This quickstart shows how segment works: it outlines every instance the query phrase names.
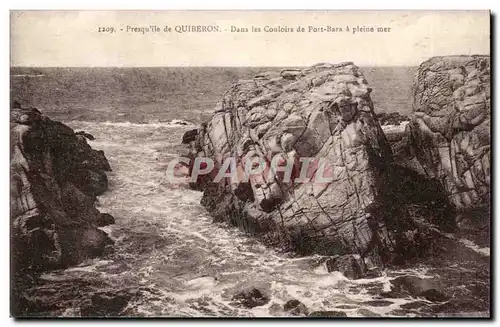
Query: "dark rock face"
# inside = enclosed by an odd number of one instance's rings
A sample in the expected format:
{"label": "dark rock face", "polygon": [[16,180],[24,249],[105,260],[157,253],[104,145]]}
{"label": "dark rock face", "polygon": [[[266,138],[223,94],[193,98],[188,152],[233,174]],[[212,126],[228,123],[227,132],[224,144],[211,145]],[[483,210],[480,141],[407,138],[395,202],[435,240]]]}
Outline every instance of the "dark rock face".
{"label": "dark rock face", "polygon": [[357,279],[365,277],[367,273],[367,269],[365,264],[362,259],[358,256],[352,255],[345,255],[331,258],[326,261],[326,267],[329,272],[338,271],[348,278],[353,279]]}
{"label": "dark rock face", "polygon": [[[72,129],[65,125],[51,120],[35,109],[12,108],[11,113],[11,159],[10,163],[11,183],[11,234],[13,293],[19,293],[30,278],[43,270],[63,267],[78,263],[87,258],[101,255],[105,247],[113,243],[103,231],[96,228],[112,221],[110,214],[104,218],[94,206],[95,196],[103,193],[107,188],[107,179],[104,171],[109,171],[110,167],[102,151],[93,150],[86,142],[86,137],[74,133]],[[14,316],[22,310],[15,302],[13,308]]]}
{"label": "dark rock face", "polygon": [[96,293],[91,296],[90,300],[86,304],[81,307],[81,315],[85,317],[100,317],[119,316],[120,312],[124,309],[134,294],[124,291],[120,291],[118,292],[108,292]]}
{"label": "dark rock face", "polygon": [[245,289],[238,292],[232,297],[232,300],[236,306],[243,306],[248,308],[252,308],[264,305],[269,302],[268,296],[262,293],[259,289],[252,287]]}
{"label": "dark rock face", "polygon": [[413,98],[414,117],[403,133],[400,141],[392,146],[398,163],[407,167],[424,176],[435,179],[442,184],[449,201],[459,213],[481,210],[483,216],[489,217],[490,181],[490,146],[491,142],[490,127],[491,104],[490,99],[490,56],[447,56],[431,58],[419,66],[414,85]]}
{"label": "dark rock face", "polygon": [[401,276],[391,280],[391,291],[382,295],[394,298],[410,296],[417,297],[422,297],[433,302],[442,302],[446,301],[450,298],[441,291],[441,286],[438,280],[430,279],[424,279],[414,276]]}
{"label": "dark rock face", "polygon": [[299,301],[295,299],[287,301],[284,305],[284,311],[291,315],[296,316],[307,316],[309,313],[309,311],[305,305]]}
{"label": "dark rock face", "polygon": [[195,140],[198,133],[198,129],[195,129],[188,131],[183,135],[182,144],[187,144]]}
{"label": "dark rock face", "polygon": [[[393,162],[391,147],[377,119],[370,96],[371,90],[359,68],[351,63],[336,64],[319,64],[306,69],[260,74],[253,79],[240,81],[227,91],[212,118],[199,129],[195,139],[190,142],[192,165],[195,157],[208,157],[214,160],[216,169],[212,175],[202,175],[194,187],[204,192],[202,203],[213,215],[215,221],[225,221],[257,235],[268,243],[304,254],[316,253],[328,255],[357,254],[364,260],[368,258],[377,265],[412,260],[425,255],[427,247],[437,235],[432,226],[448,226],[452,220],[446,197],[441,195],[442,189],[432,186],[433,181]],[[251,176],[246,182],[225,177],[218,182],[212,181],[227,157],[235,158],[237,172],[243,174],[246,161],[257,158],[269,164],[276,155],[284,163],[292,165],[292,179],[298,176],[304,164],[299,160],[304,157],[312,157],[317,162],[327,158],[325,170],[331,181],[321,182],[319,165],[308,166],[309,183],[285,182],[281,174],[269,175],[267,171]],[[419,193],[416,198],[412,186],[418,186]]]}
{"label": "dark rock face", "polygon": [[102,255],[107,245],[111,245],[114,243],[107,235],[104,231],[94,227],[85,227],[81,228],[64,228],[59,230],[58,237],[59,243],[65,248],[61,255],[61,261],[63,266],[69,266],[77,264],[88,258],[98,257]]}
{"label": "dark rock face", "polygon": [[83,131],[79,131],[74,133],[77,135],[81,135],[87,138],[87,139],[92,141],[96,139],[95,138],[92,134],[87,133]]}
{"label": "dark rock face", "polygon": [[115,223],[115,220],[113,216],[108,213],[101,213],[96,223],[98,227],[102,227],[110,225]]}

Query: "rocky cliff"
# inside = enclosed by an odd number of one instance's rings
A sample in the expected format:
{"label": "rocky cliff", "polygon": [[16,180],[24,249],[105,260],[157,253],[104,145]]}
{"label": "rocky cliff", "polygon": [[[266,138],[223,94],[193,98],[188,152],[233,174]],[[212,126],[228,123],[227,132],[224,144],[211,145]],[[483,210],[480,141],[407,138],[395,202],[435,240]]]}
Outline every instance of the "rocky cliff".
{"label": "rocky cliff", "polygon": [[106,247],[113,243],[105,232],[97,228],[114,222],[112,215],[99,213],[94,204],[97,196],[107,190],[107,178],[105,172],[112,170],[102,151],[93,150],[87,142],[92,136],[83,132],[76,133],[70,128],[43,115],[36,109],[22,109],[17,106],[11,109],[11,121],[10,125],[11,139],[10,181],[11,251],[13,313],[22,315],[23,305],[22,290],[32,284],[36,275],[45,270],[64,267],[76,264],[87,258],[101,255]]}
{"label": "rocky cliff", "polygon": [[464,216],[474,220],[489,220],[490,194],[490,148],[491,144],[490,61],[489,56],[447,56],[431,58],[419,66],[414,82],[413,101],[414,116],[400,137],[399,142],[394,142],[393,147],[398,163],[408,167],[419,174],[439,181],[443,187],[450,203],[457,212],[458,224]]}
{"label": "rocky cliff", "polygon": [[[250,176],[248,181],[226,177],[215,183],[212,175],[201,176],[193,186],[204,191],[202,202],[213,215],[216,221],[226,221],[258,235],[269,243],[304,253],[339,254],[356,254],[375,264],[399,262],[422,256],[431,248],[436,228],[454,228],[448,202],[440,184],[403,166],[395,165],[390,145],[377,119],[370,96],[371,89],[359,68],[350,62],[335,65],[321,64],[302,70],[285,70],[257,75],[253,79],[240,81],[227,91],[212,118],[197,131],[185,136],[184,143],[191,144],[191,158],[208,157],[215,160],[215,170],[220,169],[227,158],[235,158],[234,170],[243,175],[247,161],[257,158],[269,164],[278,157],[279,166],[291,165],[292,182],[287,182],[283,173],[268,174],[268,170]],[[293,177],[300,177],[305,157],[314,159],[306,169],[309,182],[294,182]]]}

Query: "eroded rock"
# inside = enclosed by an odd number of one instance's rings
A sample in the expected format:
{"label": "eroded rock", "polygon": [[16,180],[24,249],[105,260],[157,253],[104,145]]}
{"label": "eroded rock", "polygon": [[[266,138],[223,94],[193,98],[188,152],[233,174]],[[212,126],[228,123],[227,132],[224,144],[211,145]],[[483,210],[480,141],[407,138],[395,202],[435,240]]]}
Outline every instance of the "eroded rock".
{"label": "eroded rock", "polygon": [[490,147],[491,143],[490,126],[491,105],[490,94],[490,56],[446,56],[431,58],[420,65],[414,81],[413,102],[414,114],[402,140],[393,146],[393,150],[397,148],[399,153],[398,162],[421,174],[439,181],[443,186],[450,202],[459,213],[482,209],[484,217],[489,217],[490,181]]}
{"label": "eroded rock", "polygon": [[[113,222],[111,215],[102,216],[95,206],[95,196],[103,193],[107,188],[107,178],[104,172],[111,169],[102,151],[93,150],[86,142],[90,136],[83,133],[77,134],[69,127],[59,122],[53,121],[35,109],[24,109],[16,107],[11,109],[11,159],[10,163],[11,181],[11,245],[14,271],[12,293],[20,293],[27,286],[26,282],[44,270],[59,268],[78,263],[87,258],[101,255],[112,242],[105,232],[95,227]],[[22,304],[13,304],[13,315],[23,311]]]}
{"label": "eroded rock", "polygon": [[[303,254],[317,253],[328,255],[357,254],[363,259],[368,258],[378,266],[388,263],[409,261],[425,255],[426,247],[437,234],[432,232],[432,224],[446,225],[451,218],[445,201],[441,202],[440,188],[425,191],[430,180],[418,174],[408,175],[405,167],[399,168],[394,164],[391,147],[377,119],[370,96],[371,90],[359,68],[351,62],[336,64],[319,64],[306,69],[260,74],[253,79],[239,81],[227,91],[211,119],[201,126],[195,140],[191,142],[193,156],[209,157],[215,161],[215,171],[199,178],[195,188],[203,190],[203,203],[217,221],[226,221],[263,238],[267,243]],[[227,158],[234,158],[237,176],[244,176],[246,164],[253,165],[255,158],[266,163],[264,170],[244,180],[225,176],[219,181],[213,181],[220,169],[230,171],[232,166],[224,166]],[[269,173],[272,161],[280,169],[291,166],[288,177],[284,171]],[[416,198],[408,183],[420,186],[421,194]],[[297,181],[303,167],[309,182]],[[303,157],[312,158],[312,163],[305,167]],[[321,159],[326,159],[325,165],[320,164]]]}

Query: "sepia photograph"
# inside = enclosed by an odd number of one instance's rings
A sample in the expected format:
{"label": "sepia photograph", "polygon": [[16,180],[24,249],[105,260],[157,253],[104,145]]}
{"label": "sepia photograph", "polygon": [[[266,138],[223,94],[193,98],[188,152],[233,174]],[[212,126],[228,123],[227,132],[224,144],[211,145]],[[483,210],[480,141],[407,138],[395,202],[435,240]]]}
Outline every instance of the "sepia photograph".
{"label": "sepia photograph", "polygon": [[10,313],[13,318],[278,318],[310,319],[491,318],[491,109],[490,10],[414,11],[249,10],[245,11],[105,10],[10,10]]}

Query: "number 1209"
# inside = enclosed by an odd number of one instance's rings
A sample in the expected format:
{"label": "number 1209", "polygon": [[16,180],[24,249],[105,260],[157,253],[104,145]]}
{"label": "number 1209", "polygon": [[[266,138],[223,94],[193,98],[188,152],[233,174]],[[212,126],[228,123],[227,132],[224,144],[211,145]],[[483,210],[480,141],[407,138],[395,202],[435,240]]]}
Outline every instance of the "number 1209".
{"label": "number 1209", "polygon": [[99,33],[114,33],[115,31],[114,27],[99,27],[98,30]]}

